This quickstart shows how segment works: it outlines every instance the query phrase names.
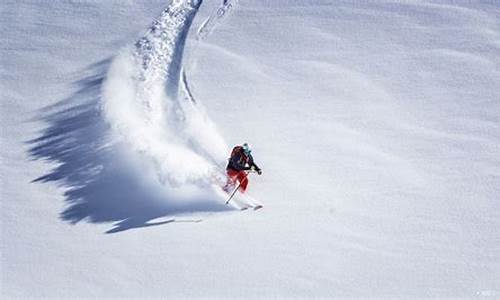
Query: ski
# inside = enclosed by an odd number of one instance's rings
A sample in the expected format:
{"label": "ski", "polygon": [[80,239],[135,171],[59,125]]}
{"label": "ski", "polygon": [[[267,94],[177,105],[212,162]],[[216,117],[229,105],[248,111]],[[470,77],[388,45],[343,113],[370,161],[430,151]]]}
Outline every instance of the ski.
{"label": "ski", "polygon": [[245,204],[245,206],[241,207],[240,210],[242,211],[250,209],[250,208],[254,210],[255,211],[260,209],[264,207],[261,205],[255,205],[255,206],[253,205]]}

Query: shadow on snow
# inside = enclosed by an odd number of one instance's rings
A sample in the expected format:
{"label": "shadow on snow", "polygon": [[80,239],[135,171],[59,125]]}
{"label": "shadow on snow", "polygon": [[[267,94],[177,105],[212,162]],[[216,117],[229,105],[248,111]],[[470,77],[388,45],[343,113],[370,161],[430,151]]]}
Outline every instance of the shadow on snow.
{"label": "shadow on snow", "polygon": [[[194,199],[186,203],[171,201],[168,195],[145,185],[140,179],[140,174],[135,174],[121,161],[116,156],[116,147],[109,142],[110,129],[101,112],[101,86],[111,59],[108,59],[92,65],[85,71],[87,75],[82,79],[75,82],[77,89],[71,96],[41,110],[37,119],[45,122],[48,126],[39,133],[38,137],[27,142],[29,146],[29,155],[34,159],[43,159],[56,163],[56,167],[40,177],[33,180],[33,182],[55,182],[66,189],[64,195],[68,205],[61,214],[62,220],[75,224],[83,220],[95,223],[115,222],[114,227],[105,233],[114,233],[129,229],[166,224],[176,222],[175,218],[160,222],[151,221],[158,218],[178,214],[197,212],[212,212],[228,210],[227,206],[205,199]],[[183,220],[182,222],[198,222],[201,220]]]}

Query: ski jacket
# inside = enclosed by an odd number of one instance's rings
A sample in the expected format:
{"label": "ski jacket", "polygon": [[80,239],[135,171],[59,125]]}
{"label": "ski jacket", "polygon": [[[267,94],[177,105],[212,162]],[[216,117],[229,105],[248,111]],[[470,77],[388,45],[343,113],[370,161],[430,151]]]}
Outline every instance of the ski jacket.
{"label": "ski jacket", "polygon": [[253,158],[251,154],[246,155],[243,150],[243,147],[239,146],[237,146],[233,148],[229,162],[226,168],[227,170],[231,169],[236,171],[249,170],[253,168],[251,167],[255,168],[255,170],[259,171],[260,169],[254,162]]}

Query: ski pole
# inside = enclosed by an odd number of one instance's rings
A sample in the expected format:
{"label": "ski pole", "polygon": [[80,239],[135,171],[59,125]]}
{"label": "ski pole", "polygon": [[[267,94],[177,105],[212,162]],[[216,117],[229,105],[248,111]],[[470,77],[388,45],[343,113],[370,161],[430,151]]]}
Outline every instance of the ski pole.
{"label": "ski pole", "polygon": [[240,187],[241,185],[241,181],[232,193],[226,202],[226,206],[228,204],[235,194]]}

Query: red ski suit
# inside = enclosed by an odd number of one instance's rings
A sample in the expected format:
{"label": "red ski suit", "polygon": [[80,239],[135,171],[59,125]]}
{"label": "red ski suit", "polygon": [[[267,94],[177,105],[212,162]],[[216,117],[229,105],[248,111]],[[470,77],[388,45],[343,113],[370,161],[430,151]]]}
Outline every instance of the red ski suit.
{"label": "red ski suit", "polygon": [[246,191],[248,184],[248,177],[246,171],[242,170],[243,171],[232,170],[234,169],[228,169],[227,172],[229,183],[231,185],[233,185],[240,181],[240,185],[239,190],[242,194]]}

